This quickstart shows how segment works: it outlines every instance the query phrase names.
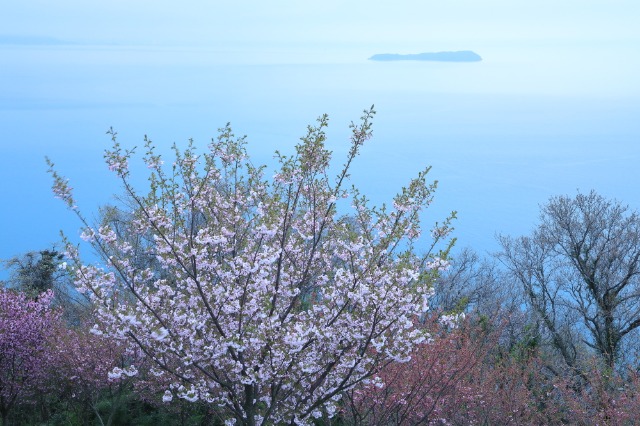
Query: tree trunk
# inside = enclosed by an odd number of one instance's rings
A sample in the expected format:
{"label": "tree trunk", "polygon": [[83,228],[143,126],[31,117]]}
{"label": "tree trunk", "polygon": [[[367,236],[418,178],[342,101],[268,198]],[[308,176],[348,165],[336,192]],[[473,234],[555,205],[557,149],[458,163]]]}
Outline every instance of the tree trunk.
{"label": "tree trunk", "polygon": [[254,385],[245,385],[245,402],[244,406],[246,418],[245,426],[256,426],[255,417],[255,407],[254,396],[255,392]]}
{"label": "tree trunk", "polygon": [[10,426],[9,415],[8,417],[9,411],[7,410],[2,410],[0,413],[0,414],[2,421],[2,426]]}

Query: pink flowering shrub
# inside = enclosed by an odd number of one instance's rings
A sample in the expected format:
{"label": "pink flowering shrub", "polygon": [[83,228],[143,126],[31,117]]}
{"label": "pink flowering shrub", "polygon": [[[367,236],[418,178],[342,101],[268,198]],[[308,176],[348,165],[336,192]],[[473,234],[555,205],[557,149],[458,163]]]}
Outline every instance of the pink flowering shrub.
{"label": "pink flowering shrub", "polygon": [[488,424],[521,425],[562,424],[562,407],[553,390],[550,379],[544,372],[544,368],[538,358],[525,359],[519,360],[506,355],[500,358],[487,361],[474,370],[474,374],[466,379],[461,386],[462,392],[454,399],[448,402],[443,417],[448,421],[441,424],[467,425],[471,424],[484,425]]}
{"label": "pink flowering shrub", "polygon": [[445,417],[449,424],[497,424],[520,425],[561,424],[592,425],[635,425],[640,417],[640,381],[635,371],[629,371],[622,374],[609,372],[601,367],[594,365],[592,369],[586,372],[586,378],[569,372],[550,371],[542,354],[534,353],[529,358],[521,359],[505,356],[484,364],[465,397],[457,400],[451,406],[451,414]]}
{"label": "pink flowering shrub", "polygon": [[[61,324],[50,330],[49,341],[55,349],[55,368],[50,373],[50,378],[56,382],[60,397],[71,404],[82,418],[96,417],[102,424],[111,424],[114,416],[122,404],[126,403],[126,395],[133,390],[132,378],[133,374],[129,367],[133,361],[139,361],[136,353],[127,353],[125,346],[120,341],[91,333],[90,328],[85,326],[68,328],[65,324]],[[108,412],[102,412],[97,408],[106,401],[110,402]]]}
{"label": "pink flowering shrub", "polygon": [[23,294],[0,288],[0,412],[3,426],[8,424],[10,411],[19,403],[25,403],[45,388],[49,371],[56,355],[48,343],[47,338],[50,329],[58,320],[59,314],[49,307],[54,293],[50,291],[41,294],[34,301]]}
{"label": "pink flowering shrub", "polygon": [[449,416],[449,404],[468,392],[466,381],[473,375],[492,346],[493,336],[479,328],[474,328],[466,321],[454,324],[451,316],[446,316],[446,321],[428,321],[428,328],[433,332],[429,341],[416,346],[411,354],[411,361],[404,363],[393,362],[383,367],[375,377],[349,393],[350,405],[347,410],[348,416],[354,424],[366,425],[373,424],[411,425],[422,424],[430,424],[444,416]]}
{"label": "pink flowering shrub", "polygon": [[554,381],[555,390],[561,397],[566,410],[566,418],[571,424],[600,425],[635,425],[640,417],[640,378],[636,369],[629,368],[619,372],[612,372],[607,369],[598,368],[597,362],[593,362],[586,374],[588,382],[581,378],[561,377]]}
{"label": "pink flowering shrub", "polygon": [[[257,167],[248,159],[243,138],[236,140],[227,126],[204,154],[198,154],[191,143],[182,153],[176,148],[176,159],[168,173],[150,141],[144,159],[151,172],[149,193],[140,195],[130,183],[132,151],[123,150],[112,133],[114,145],[105,155],[108,167],[118,175],[134,208],[129,212],[133,219],[125,235],[107,223],[85,229],[84,238],[103,256],[104,266],[83,265],[74,247],[67,247],[79,291],[92,298],[98,316],[93,332],[110,336],[139,351],[152,363],[150,374],[168,378],[163,400],[203,401],[222,410],[227,424],[308,424],[320,416],[333,417],[344,392],[374,375],[380,366],[392,361],[408,361],[413,348],[428,339],[427,330],[414,324],[427,310],[434,276],[446,263],[446,252],[436,254],[434,247],[449,236],[449,220],[436,226],[423,255],[413,250],[421,237],[420,214],[431,201],[435,184],[426,183],[427,168],[393,199],[393,208],[372,209],[356,190],[346,191],[350,165],[370,135],[372,110],[366,112],[361,124],[352,126],[351,149],[337,177],[331,178],[331,154],[325,147],[326,116],[318,120],[290,157],[278,154],[279,166],[272,179],[265,178],[265,167]],[[66,180],[53,171],[55,193],[72,208],[76,206]],[[136,363],[123,373],[135,375]],[[122,371],[113,369],[111,375],[122,375]]]}
{"label": "pink flowering shrub", "polygon": [[356,388],[349,393],[349,403],[345,405],[344,414],[349,424],[362,425],[478,425],[497,424],[504,425],[553,424],[561,419],[561,403],[553,389],[552,380],[541,373],[543,369],[537,358],[517,359],[501,352],[498,342],[498,332],[485,329],[485,324],[475,324],[468,319],[459,319],[456,327],[451,327],[451,316],[447,316],[445,321],[429,324],[433,334],[429,343],[416,346],[408,363],[394,362],[384,366],[372,380]]}

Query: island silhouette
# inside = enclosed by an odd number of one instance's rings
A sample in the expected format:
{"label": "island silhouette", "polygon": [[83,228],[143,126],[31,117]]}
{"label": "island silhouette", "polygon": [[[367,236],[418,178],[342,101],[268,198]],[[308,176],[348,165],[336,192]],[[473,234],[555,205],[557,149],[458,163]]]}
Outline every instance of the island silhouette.
{"label": "island silhouette", "polygon": [[475,62],[482,61],[481,56],[472,51],[443,51],[441,52],[432,52],[413,54],[391,54],[393,53],[376,54],[370,57],[369,60],[380,61],[401,61],[405,60],[422,61],[460,62]]}

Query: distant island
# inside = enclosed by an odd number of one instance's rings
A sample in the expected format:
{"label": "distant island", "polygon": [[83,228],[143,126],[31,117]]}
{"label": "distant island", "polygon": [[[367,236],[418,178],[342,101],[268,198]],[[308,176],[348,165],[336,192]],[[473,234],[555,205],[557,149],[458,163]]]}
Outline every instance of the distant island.
{"label": "distant island", "polygon": [[407,60],[420,61],[430,61],[453,62],[475,62],[482,61],[482,58],[476,53],[472,51],[444,51],[440,52],[436,52],[413,54],[391,54],[387,53],[383,54],[376,54],[370,57],[369,60],[380,61],[403,61]]}

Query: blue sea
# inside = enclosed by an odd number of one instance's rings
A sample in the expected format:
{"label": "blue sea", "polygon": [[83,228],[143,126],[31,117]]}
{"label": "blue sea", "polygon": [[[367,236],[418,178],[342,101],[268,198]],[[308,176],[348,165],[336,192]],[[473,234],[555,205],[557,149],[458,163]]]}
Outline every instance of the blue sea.
{"label": "blue sea", "polygon": [[[124,146],[142,146],[145,133],[169,156],[171,144],[183,145],[192,137],[202,148],[229,121],[237,135],[246,135],[254,162],[274,164],[273,151],[289,152],[319,115],[329,114],[328,143],[337,164],[343,161],[349,146],[349,122],[358,120],[363,110],[375,104],[374,136],[364,148],[352,172],[352,182],[376,203],[389,202],[395,193],[423,168],[432,166],[430,177],[440,182],[433,205],[424,215],[425,228],[456,210],[459,218],[455,224],[459,247],[471,247],[484,254],[496,251],[496,233],[519,235],[530,231],[538,219],[539,205],[552,196],[594,190],[640,209],[640,91],[636,77],[640,61],[635,50],[624,46],[617,50],[603,47],[598,62],[584,59],[594,52],[570,49],[550,57],[544,47],[487,46],[474,49],[484,60],[476,63],[406,62],[375,62],[367,60],[370,55],[388,52],[380,46],[219,46],[215,47],[83,45],[41,46],[0,45],[0,260],[25,252],[48,248],[60,240],[60,229],[76,242],[80,223],[52,194],[44,157],[49,155],[59,172],[69,178],[81,210],[91,219],[96,216],[98,206],[114,202],[120,186],[103,162],[102,151],[110,145],[106,130],[113,126]],[[142,183],[146,168],[140,163],[133,175]]]}

